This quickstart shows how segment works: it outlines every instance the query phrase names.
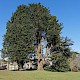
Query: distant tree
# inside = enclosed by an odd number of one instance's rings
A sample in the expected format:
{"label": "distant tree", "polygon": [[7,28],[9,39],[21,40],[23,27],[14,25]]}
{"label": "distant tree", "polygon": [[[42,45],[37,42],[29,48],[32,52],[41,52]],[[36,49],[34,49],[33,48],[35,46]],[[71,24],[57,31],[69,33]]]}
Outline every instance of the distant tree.
{"label": "distant tree", "polygon": [[77,52],[72,51],[71,53],[71,57],[68,59],[68,63],[70,67],[71,71],[76,72],[80,71],[80,54]]}

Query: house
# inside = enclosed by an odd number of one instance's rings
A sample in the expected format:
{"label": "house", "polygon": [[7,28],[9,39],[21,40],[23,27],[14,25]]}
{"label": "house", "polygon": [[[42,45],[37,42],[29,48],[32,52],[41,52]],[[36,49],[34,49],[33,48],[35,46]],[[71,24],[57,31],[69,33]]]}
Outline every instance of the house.
{"label": "house", "polygon": [[2,70],[6,69],[7,63],[7,62],[1,59],[0,60],[0,70]]}
{"label": "house", "polygon": [[18,66],[17,62],[15,62],[11,63],[13,62],[8,63],[7,61],[7,68],[6,66],[7,70],[18,70]]}
{"label": "house", "polygon": [[26,63],[24,63],[23,68],[24,70],[31,69],[37,69],[37,66],[34,61],[30,61]]}

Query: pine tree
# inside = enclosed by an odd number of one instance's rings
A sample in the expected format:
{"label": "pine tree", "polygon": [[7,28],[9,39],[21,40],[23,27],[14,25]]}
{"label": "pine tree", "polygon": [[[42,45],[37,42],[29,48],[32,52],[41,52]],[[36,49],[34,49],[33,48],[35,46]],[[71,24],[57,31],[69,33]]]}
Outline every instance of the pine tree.
{"label": "pine tree", "polygon": [[[49,47],[53,46],[52,50],[53,49],[56,49],[58,45],[59,48],[61,41],[61,36],[60,36],[62,28],[62,24],[58,22],[57,18],[56,17],[51,15],[49,10],[45,7],[39,3],[37,4],[29,4],[28,6],[24,5],[22,5],[18,6],[17,10],[14,12],[10,20],[7,22],[6,33],[4,36],[4,39],[2,52],[12,61],[17,61],[17,62],[21,68],[26,60],[27,61],[28,61],[28,57],[27,59],[28,54],[35,53],[35,49],[37,49],[37,54],[41,54],[41,51],[38,52],[39,47],[38,49],[38,47],[41,45],[41,41],[42,37],[45,37],[43,38],[47,39],[48,45]],[[41,63],[43,68],[42,59],[42,58],[38,58],[38,64]],[[45,36],[41,36],[44,31],[46,33]],[[59,49],[55,50],[58,51],[58,50]],[[53,51],[54,53],[54,50]]]}
{"label": "pine tree", "polygon": [[[34,41],[33,38],[34,40],[33,36],[33,32],[34,32],[32,27],[30,23],[29,23],[28,8],[27,6],[23,5],[22,5],[18,7],[16,11],[12,16],[10,21],[8,21],[7,26],[6,30],[7,29],[5,36],[4,34],[4,36],[3,51],[7,53],[7,55],[10,59],[12,61],[17,61],[20,67],[21,66],[22,67],[25,60],[27,60],[27,55],[30,53],[34,52],[33,41]],[[6,50],[8,51],[5,51]]]}

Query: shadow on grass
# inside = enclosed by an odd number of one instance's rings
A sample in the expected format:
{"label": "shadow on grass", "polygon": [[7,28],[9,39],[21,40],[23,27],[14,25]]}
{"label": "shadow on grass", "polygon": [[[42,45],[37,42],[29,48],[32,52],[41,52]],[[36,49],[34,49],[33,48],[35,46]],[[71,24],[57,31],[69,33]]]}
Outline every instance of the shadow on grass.
{"label": "shadow on grass", "polygon": [[18,70],[10,70],[13,71],[36,71],[38,69],[20,69]]}

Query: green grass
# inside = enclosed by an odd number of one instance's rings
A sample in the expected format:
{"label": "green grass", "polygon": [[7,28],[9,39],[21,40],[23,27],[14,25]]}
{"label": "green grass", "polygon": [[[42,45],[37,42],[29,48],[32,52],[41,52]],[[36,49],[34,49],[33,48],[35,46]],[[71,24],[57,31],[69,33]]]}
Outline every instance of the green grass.
{"label": "green grass", "polygon": [[80,72],[55,72],[41,71],[2,71],[1,69],[0,74],[0,80],[80,80]]}

